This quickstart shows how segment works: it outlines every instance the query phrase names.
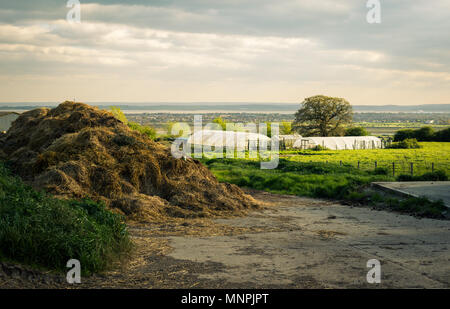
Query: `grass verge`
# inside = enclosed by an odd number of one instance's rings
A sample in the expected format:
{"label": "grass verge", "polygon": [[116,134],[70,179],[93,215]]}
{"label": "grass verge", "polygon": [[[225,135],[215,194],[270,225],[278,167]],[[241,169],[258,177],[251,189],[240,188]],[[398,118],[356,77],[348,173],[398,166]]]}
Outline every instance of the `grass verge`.
{"label": "grass verge", "polygon": [[362,186],[370,184],[373,181],[384,181],[390,178],[382,168],[372,172],[363,171],[346,165],[340,166],[336,164],[312,163],[306,163],[290,161],[285,159],[280,159],[278,168],[273,170],[260,170],[260,162],[241,159],[212,159],[203,161],[212,171],[220,181],[233,183],[239,186],[252,188],[282,194],[289,194],[313,197],[328,198],[345,198],[351,191]]}
{"label": "grass verge", "polygon": [[281,194],[286,194],[320,198],[337,199],[353,204],[366,205],[412,214],[423,217],[444,218],[444,212],[448,210],[442,202],[432,202],[422,198],[401,199],[380,194],[366,190],[371,182],[382,181],[395,181],[394,177],[390,176],[386,168],[378,168],[371,171],[365,171],[346,164],[323,163],[319,162],[313,163],[297,162],[281,158],[277,169],[271,170],[261,170],[259,162],[243,159],[202,159],[219,181],[232,183],[242,187],[246,187]]}
{"label": "grass verge", "polygon": [[121,217],[107,210],[103,204],[94,202],[86,199],[81,201],[56,199],[42,192],[38,192],[26,185],[17,177],[12,176],[4,164],[0,162],[0,258],[43,268],[61,270],[66,269],[66,264],[69,259],[79,259],[83,275],[107,269],[114,262],[128,255],[132,247],[126,226]]}

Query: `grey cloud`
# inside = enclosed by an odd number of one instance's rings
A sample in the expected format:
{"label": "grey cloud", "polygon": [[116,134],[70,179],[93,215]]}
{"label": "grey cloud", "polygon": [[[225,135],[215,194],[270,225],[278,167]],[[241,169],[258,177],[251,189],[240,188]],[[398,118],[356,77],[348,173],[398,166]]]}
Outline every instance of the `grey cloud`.
{"label": "grey cloud", "polygon": [[[90,22],[119,23],[140,27],[176,31],[263,36],[298,37],[316,39],[329,48],[338,49],[375,50],[392,56],[391,65],[399,69],[449,70],[449,53],[435,51],[448,51],[450,47],[450,37],[447,33],[450,29],[450,6],[446,0],[429,1],[425,0],[410,0],[382,1],[382,16],[383,22],[379,25],[370,25],[365,20],[367,9],[365,5],[366,1],[358,0],[341,1],[323,0],[294,1],[290,0],[245,0],[233,1],[201,0],[191,1],[162,0],[158,1],[80,1],[84,4],[101,4],[107,6],[97,7],[89,6],[81,12],[83,20]],[[8,9],[20,9],[18,14],[11,14],[18,22],[40,18],[64,18],[65,10],[60,1],[33,1],[33,5],[24,10],[24,6],[18,4],[24,1],[2,1]],[[439,63],[439,66],[427,66],[426,63]],[[0,13],[3,20],[9,20]]]}
{"label": "grey cloud", "polygon": [[[382,84],[412,72],[418,72],[409,79],[427,85],[432,81],[441,88],[450,83],[446,78],[450,70],[450,3],[444,0],[410,0],[382,1],[382,24],[370,26],[365,19],[367,9],[364,0],[337,1],[333,0],[238,0],[222,1],[216,0],[98,1],[81,0],[83,25],[88,27],[70,28],[63,21],[67,12],[64,0],[37,1],[0,1],[0,26],[7,24],[19,27],[49,27],[47,31],[29,38],[0,32],[0,44],[26,44],[36,47],[35,52],[27,55],[26,51],[7,51],[0,49],[0,74],[88,74],[94,70],[96,74],[117,74],[145,79],[182,80],[188,76],[192,81],[221,80],[310,82],[347,82],[357,84]],[[288,45],[288,39],[308,39],[311,45]],[[67,47],[67,50],[55,52],[57,46]],[[251,37],[258,41],[253,46]],[[103,57],[104,64],[97,61]],[[90,57],[89,51],[96,51]]]}

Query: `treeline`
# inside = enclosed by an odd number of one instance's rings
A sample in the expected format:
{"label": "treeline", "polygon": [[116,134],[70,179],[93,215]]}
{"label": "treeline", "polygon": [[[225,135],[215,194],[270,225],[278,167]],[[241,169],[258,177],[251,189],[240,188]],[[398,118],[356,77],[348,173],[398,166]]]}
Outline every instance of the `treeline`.
{"label": "treeline", "polygon": [[390,113],[386,112],[374,113],[363,113],[355,112],[353,116],[353,122],[368,122],[389,123],[402,122],[419,123],[423,123],[427,121],[434,121],[434,124],[439,125],[450,125],[450,113]]}
{"label": "treeline", "polygon": [[431,127],[423,127],[419,129],[403,129],[396,132],[394,136],[394,142],[398,142],[403,141],[407,139],[415,139],[418,141],[427,141],[446,142],[450,142],[450,127],[442,130],[436,131]]}

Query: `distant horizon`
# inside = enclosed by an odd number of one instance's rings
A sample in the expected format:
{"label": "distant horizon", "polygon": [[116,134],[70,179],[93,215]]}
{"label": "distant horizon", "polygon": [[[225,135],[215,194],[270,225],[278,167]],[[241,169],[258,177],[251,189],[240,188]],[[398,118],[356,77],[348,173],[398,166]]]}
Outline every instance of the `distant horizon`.
{"label": "distant horizon", "polygon": [[[126,113],[225,113],[268,113],[291,114],[296,112],[300,107],[300,103],[262,102],[82,102],[103,109],[113,106],[119,107]],[[362,112],[368,113],[373,112],[381,113],[385,112],[390,113],[450,113],[450,104],[432,104],[410,105],[394,105],[352,105],[353,109],[355,113]],[[20,112],[41,107],[55,107],[62,102],[0,102],[0,111],[13,111]]]}
{"label": "distant horizon", "polygon": [[[117,104],[121,105],[128,104],[134,104],[143,105],[147,104],[151,105],[158,104],[206,104],[204,105],[213,104],[229,104],[233,105],[250,104],[261,104],[265,105],[272,104],[278,104],[295,105],[303,103],[301,102],[294,102],[272,101],[206,101],[134,101],[82,101],[76,100],[75,103],[82,103],[91,105],[112,104]],[[419,104],[350,104],[353,106],[398,106],[402,107],[413,106],[435,106],[450,105],[450,103],[421,103]],[[59,101],[0,101],[0,105],[9,104],[60,104],[66,101],[73,101],[71,100],[63,100]]]}

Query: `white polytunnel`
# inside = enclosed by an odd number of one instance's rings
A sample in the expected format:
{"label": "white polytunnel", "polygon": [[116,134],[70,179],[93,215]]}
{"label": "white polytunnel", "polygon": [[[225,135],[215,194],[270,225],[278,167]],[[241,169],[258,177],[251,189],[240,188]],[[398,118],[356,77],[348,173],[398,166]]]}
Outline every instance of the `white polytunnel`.
{"label": "white polytunnel", "polygon": [[346,136],[342,137],[304,137],[295,141],[293,148],[304,149],[308,149],[313,148],[317,146],[321,146],[331,150],[344,150],[367,149],[373,149],[382,148],[382,140],[374,136]]}
{"label": "white polytunnel", "polygon": [[289,135],[280,135],[278,136],[280,143],[281,150],[282,149],[287,149],[292,148],[296,141],[302,138],[302,136],[298,134],[293,134]]}
{"label": "white polytunnel", "polygon": [[202,130],[193,133],[188,139],[188,143],[192,145],[201,145],[219,147],[230,147],[241,148],[243,149],[248,148],[249,143],[253,143],[255,145],[262,142],[269,144],[271,139],[264,135],[256,133],[240,132],[229,131],[213,130]]}
{"label": "white polytunnel", "polygon": [[289,135],[278,135],[280,140],[284,140],[288,141],[293,140],[295,141],[302,138],[302,136],[298,134],[293,134]]}

